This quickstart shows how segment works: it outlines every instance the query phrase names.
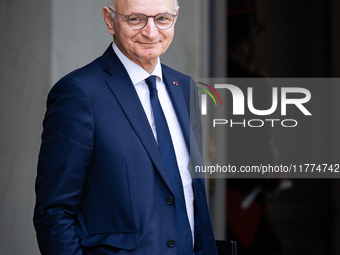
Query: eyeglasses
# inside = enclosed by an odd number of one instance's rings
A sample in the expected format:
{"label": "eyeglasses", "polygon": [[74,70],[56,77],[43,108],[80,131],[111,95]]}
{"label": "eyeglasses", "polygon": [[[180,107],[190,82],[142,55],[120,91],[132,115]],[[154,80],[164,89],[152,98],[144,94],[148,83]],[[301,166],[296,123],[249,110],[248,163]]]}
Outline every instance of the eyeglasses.
{"label": "eyeglasses", "polygon": [[147,24],[149,18],[153,18],[155,24],[158,29],[164,30],[170,28],[174,23],[175,18],[177,14],[174,15],[169,13],[161,13],[154,16],[148,16],[144,14],[138,13],[134,13],[130,15],[124,15],[117,12],[113,9],[109,7],[110,10],[126,18],[127,18],[127,22],[130,27],[135,30],[140,30],[144,28]]}

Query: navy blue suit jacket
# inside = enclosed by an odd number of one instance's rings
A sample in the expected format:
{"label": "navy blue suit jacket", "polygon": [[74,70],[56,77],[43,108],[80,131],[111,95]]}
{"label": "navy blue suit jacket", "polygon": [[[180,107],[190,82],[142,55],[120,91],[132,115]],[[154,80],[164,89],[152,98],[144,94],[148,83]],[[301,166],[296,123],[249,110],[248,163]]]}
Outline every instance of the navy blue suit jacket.
{"label": "navy blue suit jacket", "polygon": [[[167,245],[169,239],[175,240],[181,230],[176,228],[176,203],[168,205],[165,200],[173,194],[159,151],[144,111],[134,87],[124,67],[110,46],[102,56],[86,66],[71,73],[60,80],[52,89],[48,97],[36,183],[36,203],[34,221],[41,253],[50,255],[85,254],[113,254],[166,255],[174,254],[193,255],[184,253],[192,244],[187,247],[171,247]],[[200,148],[201,128],[195,84],[192,79],[163,65],[163,78],[181,126],[187,146],[195,160],[200,160]],[[203,179],[193,179],[195,199],[195,254],[217,255],[207,203]],[[189,122],[190,108],[192,117]],[[174,81],[178,81],[178,86],[174,85]]]}

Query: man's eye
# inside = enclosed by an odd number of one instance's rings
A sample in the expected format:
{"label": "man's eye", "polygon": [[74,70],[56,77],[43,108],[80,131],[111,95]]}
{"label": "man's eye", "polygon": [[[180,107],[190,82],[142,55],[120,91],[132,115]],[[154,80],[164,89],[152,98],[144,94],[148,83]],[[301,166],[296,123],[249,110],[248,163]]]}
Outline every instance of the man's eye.
{"label": "man's eye", "polygon": [[158,16],[156,20],[159,22],[169,22],[171,20],[169,16],[167,15],[161,15],[163,16]]}
{"label": "man's eye", "polygon": [[129,22],[134,23],[138,23],[146,21],[144,20],[146,19],[142,16],[136,15],[138,16],[134,15],[132,16],[130,16],[129,21]]}
{"label": "man's eye", "polygon": [[161,16],[157,18],[157,20],[162,21],[166,20],[166,17],[165,16]]}
{"label": "man's eye", "polygon": [[128,20],[134,22],[138,22],[140,20],[139,17],[132,17]]}

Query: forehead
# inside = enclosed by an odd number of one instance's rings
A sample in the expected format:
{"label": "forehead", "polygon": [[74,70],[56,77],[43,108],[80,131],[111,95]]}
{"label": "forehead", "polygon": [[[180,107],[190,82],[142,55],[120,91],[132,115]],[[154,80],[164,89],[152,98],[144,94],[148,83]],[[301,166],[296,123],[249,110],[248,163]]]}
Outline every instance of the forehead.
{"label": "forehead", "polygon": [[164,12],[168,12],[172,13],[174,10],[174,0],[116,0],[115,5],[115,9],[118,11],[122,12],[127,15],[133,13],[142,13],[152,15],[150,14],[155,14]]}

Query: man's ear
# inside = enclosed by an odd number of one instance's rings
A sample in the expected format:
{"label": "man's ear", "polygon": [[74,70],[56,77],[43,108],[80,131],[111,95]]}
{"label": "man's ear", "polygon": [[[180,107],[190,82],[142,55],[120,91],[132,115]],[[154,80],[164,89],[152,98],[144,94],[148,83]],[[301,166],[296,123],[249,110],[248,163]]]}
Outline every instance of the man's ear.
{"label": "man's ear", "polygon": [[111,17],[112,12],[108,7],[104,7],[102,10],[102,14],[107,27],[110,34],[113,35],[115,34],[113,23],[112,15]]}
{"label": "man's ear", "polygon": [[177,15],[178,17],[179,9],[181,7],[178,6],[176,10]]}
{"label": "man's ear", "polygon": [[178,6],[176,10],[176,13],[177,15],[175,19],[175,23],[177,21],[179,10],[180,7]]}

